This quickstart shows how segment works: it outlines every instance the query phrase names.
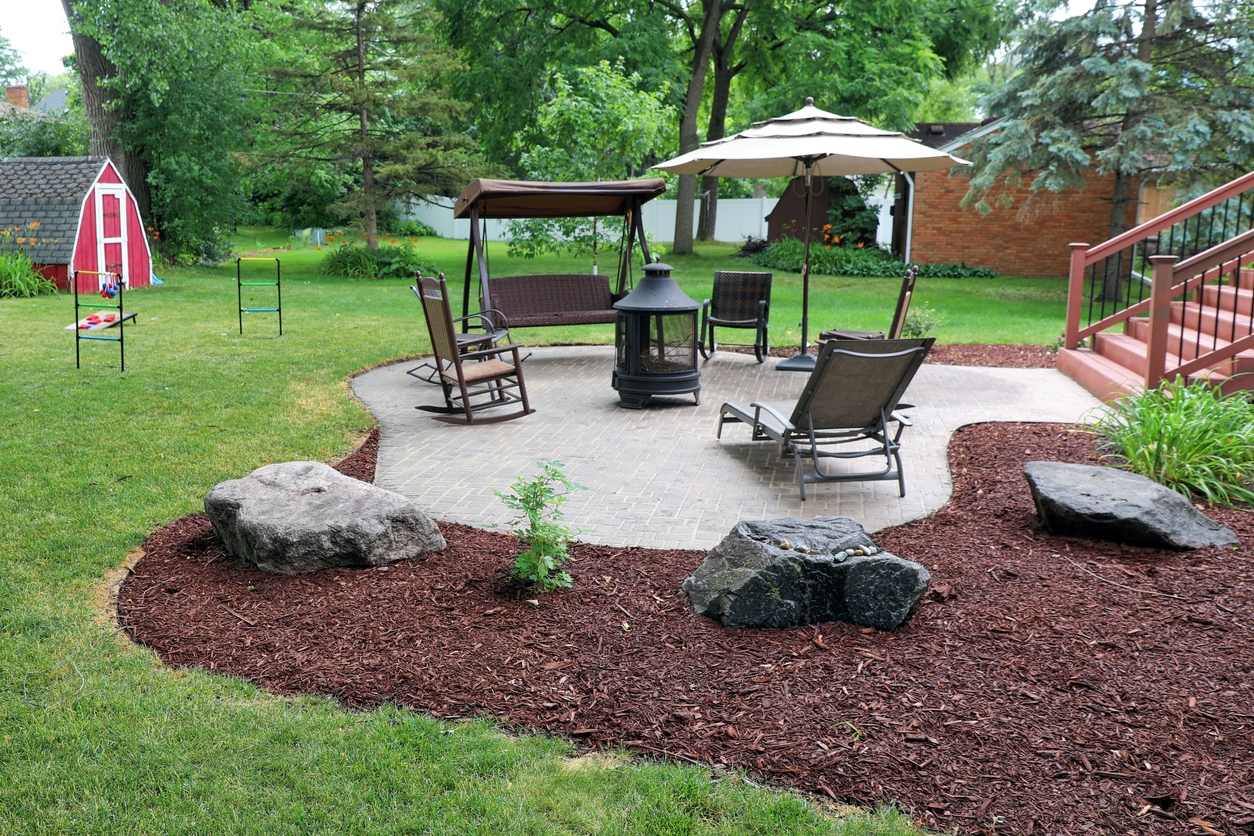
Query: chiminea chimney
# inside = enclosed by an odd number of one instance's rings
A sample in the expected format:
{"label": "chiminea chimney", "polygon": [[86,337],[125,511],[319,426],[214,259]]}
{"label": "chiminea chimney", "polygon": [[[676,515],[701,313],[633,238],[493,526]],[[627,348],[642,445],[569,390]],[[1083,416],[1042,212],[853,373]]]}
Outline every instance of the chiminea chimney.
{"label": "chiminea chimney", "polygon": [[28,89],[26,85],[11,85],[6,87],[6,99],[8,103],[17,107],[25,109],[29,108],[29,102]]}

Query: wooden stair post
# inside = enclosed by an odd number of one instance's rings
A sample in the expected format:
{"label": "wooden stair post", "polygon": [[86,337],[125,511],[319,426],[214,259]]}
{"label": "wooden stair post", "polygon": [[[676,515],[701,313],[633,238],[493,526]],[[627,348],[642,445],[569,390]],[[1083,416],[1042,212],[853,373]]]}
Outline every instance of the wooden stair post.
{"label": "wooden stair post", "polygon": [[1171,321],[1171,294],[1174,278],[1174,266],[1178,259],[1177,255],[1154,255],[1149,259],[1153,264],[1153,270],[1151,291],[1150,326],[1147,353],[1148,366],[1146,372],[1145,383],[1146,389],[1155,388],[1163,382],[1166,362],[1168,335],[1168,327]]}

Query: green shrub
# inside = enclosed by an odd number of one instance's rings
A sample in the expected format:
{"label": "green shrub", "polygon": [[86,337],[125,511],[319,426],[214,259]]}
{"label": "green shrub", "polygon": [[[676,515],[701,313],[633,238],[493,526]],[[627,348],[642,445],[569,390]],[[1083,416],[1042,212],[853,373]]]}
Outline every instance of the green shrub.
{"label": "green shrub", "polygon": [[559,506],[567,501],[567,494],[573,490],[586,490],[585,486],[574,483],[561,470],[562,462],[539,462],[540,472],[529,481],[520,476],[514,482],[509,493],[493,492],[512,510],[523,513],[511,523],[517,527],[511,531],[529,547],[515,559],[513,576],[529,583],[538,591],[545,592],[572,586],[573,580],[569,573],[558,569],[570,559],[568,544],[575,532],[560,523],[563,516]]}
{"label": "green shrub", "polygon": [[376,251],[363,246],[342,243],[332,248],[323,259],[319,269],[323,274],[365,279],[413,278],[414,271],[420,270],[426,275],[436,275],[440,270],[435,264],[418,256],[410,246],[403,244],[381,244]]}
{"label": "green shrub", "polygon": [[19,251],[0,253],[0,298],[25,298],[48,294],[55,294],[57,290],[55,284],[37,272],[26,253]]}
{"label": "green shrub", "polygon": [[[811,273],[857,277],[899,277],[905,274],[906,264],[878,247],[828,247],[812,241],[811,250]],[[755,253],[748,255],[748,260],[769,269],[796,272],[800,272],[804,250],[803,242],[793,238],[784,238]],[[925,278],[996,278],[996,272],[988,268],[967,266],[963,264],[937,264],[923,263],[918,265],[920,269],[919,276]]]}
{"label": "green shrub", "polygon": [[1114,464],[1157,481],[1191,498],[1195,495],[1204,497],[1208,502],[1229,505],[1237,501],[1254,502],[1254,403],[1244,391],[1226,397],[1203,381],[1190,383],[1179,378],[1142,394],[1125,397],[1104,408],[1092,425],[1105,440],[1101,446]]}
{"label": "green shrub", "polygon": [[909,339],[913,339],[926,337],[936,330],[943,322],[931,307],[926,304],[921,304],[911,307],[902,326],[901,337]]}
{"label": "green shrub", "polygon": [[29,253],[57,239],[38,238],[40,221],[32,221],[23,225],[0,228],[0,298],[24,298],[56,293],[55,285],[35,270]]}
{"label": "green shrub", "polygon": [[437,237],[435,230],[428,225],[420,221],[414,220],[399,220],[389,225],[388,229],[393,234],[397,236],[406,238],[425,237]]}

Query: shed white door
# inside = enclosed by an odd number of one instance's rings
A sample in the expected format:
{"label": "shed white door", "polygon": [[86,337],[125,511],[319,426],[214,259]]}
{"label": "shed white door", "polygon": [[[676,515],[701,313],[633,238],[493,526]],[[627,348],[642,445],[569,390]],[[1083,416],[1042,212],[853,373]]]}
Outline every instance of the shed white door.
{"label": "shed white door", "polygon": [[[95,190],[95,207],[97,238],[97,270],[103,273],[120,273],[122,283],[129,287],[127,248],[126,193],[124,187],[98,183]],[[99,283],[101,287],[112,277],[99,275]]]}

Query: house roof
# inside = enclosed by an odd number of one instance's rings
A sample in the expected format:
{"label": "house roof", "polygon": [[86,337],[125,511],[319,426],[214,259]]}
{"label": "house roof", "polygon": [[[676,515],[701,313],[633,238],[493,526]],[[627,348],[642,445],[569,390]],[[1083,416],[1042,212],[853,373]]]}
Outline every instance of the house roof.
{"label": "house roof", "polygon": [[982,122],[949,122],[945,123],[927,122],[917,122],[915,131],[908,135],[931,148],[940,149],[948,144],[957,137],[961,136],[981,126]]}
{"label": "house roof", "polygon": [[68,90],[63,89],[54,91],[50,93],[38,102],[31,106],[32,110],[48,114],[60,114],[67,110],[68,106]]}
{"label": "house roof", "polygon": [[0,162],[0,228],[25,227],[32,222],[40,223],[35,235],[40,242],[35,247],[21,246],[36,264],[71,264],[83,200],[108,160],[102,157],[46,157],[42,158],[6,158]]}

